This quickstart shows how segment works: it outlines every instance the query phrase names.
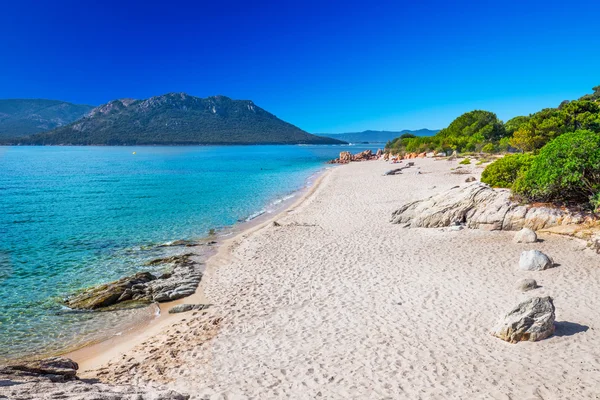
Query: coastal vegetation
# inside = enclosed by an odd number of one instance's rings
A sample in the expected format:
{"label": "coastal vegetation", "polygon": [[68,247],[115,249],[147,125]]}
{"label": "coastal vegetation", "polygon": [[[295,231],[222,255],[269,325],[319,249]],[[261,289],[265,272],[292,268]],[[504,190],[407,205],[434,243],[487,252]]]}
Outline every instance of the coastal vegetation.
{"label": "coastal vegetation", "polygon": [[576,205],[590,208],[596,212],[600,212],[600,86],[595,86],[592,93],[573,101],[564,101],[556,108],[549,108],[527,116],[518,116],[504,123],[492,112],[477,110],[463,114],[435,135],[428,137],[398,137],[386,145],[386,151],[395,154],[435,151],[447,153],[451,151],[462,152],[509,153],[486,167],[482,174],[481,181],[495,187],[509,188],[524,201]]}
{"label": "coastal vegetation", "polygon": [[594,133],[600,133],[600,86],[595,86],[594,93],[583,96],[579,100],[569,101],[564,101],[556,108],[549,108],[527,116],[518,116],[509,120],[505,123],[499,119],[493,112],[478,110],[465,113],[454,120],[448,127],[441,130],[433,136],[415,137],[400,136],[387,143],[386,151],[396,154],[430,152],[482,152],[486,153],[527,152],[537,153],[541,148],[552,140],[566,133],[581,130],[588,130]]}

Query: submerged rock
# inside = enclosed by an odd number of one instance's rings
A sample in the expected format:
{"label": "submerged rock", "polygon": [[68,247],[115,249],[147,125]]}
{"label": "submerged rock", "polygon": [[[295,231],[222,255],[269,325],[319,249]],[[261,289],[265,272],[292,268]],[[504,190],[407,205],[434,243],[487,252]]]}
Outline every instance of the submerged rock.
{"label": "submerged rock", "polygon": [[167,272],[158,277],[146,272],[137,273],[131,276],[122,278],[116,281],[87,289],[66,299],[65,305],[73,309],[97,310],[117,306],[135,306],[152,302],[165,302],[182,298],[193,294],[201,280],[202,276],[199,263],[195,262],[189,258],[194,254],[185,254],[151,261],[146,265],[171,264],[172,268]]}
{"label": "submerged rock", "polygon": [[526,227],[538,230],[547,227],[564,224],[575,224],[583,222],[586,218],[581,214],[573,213],[555,208],[526,206],[520,205],[512,201],[510,191],[493,189],[487,185],[479,182],[474,182],[465,186],[453,188],[445,192],[431,197],[406,204],[392,214],[391,223],[402,224],[407,227],[425,227],[430,228],[450,226],[459,222],[470,228],[476,228],[490,230],[516,230]]}
{"label": "submerged rock", "polygon": [[523,228],[515,234],[513,241],[516,243],[533,243],[537,241],[537,234],[531,229],[527,228]]}
{"label": "submerged rock", "polygon": [[536,250],[530,250],[522,252],[519,262],[519,269],[527,271],[539,271],[544,270],[550,268],[554,265],[553,259],[540,251]]}
{"label": "submerged rock", "polygon": [[520,341],[538,341],[546,338],[554,334],[555,308],[551,297],[535,297],[522,302],[508,312],[504,318],[499,323],[493,331],[493,335],[511,343],[516,343]]}
{"label": "submerged rock", "polygon": [[69,308],[76,309],[84,309],[93,310],[114,305],[131,299],[137,292],[139,287],[143,287],[147,283],[156,279],[156,277],[148,272],[140,272],[128,277],[125,277],[113,282],[88,289],[67,299],[65,303]]}

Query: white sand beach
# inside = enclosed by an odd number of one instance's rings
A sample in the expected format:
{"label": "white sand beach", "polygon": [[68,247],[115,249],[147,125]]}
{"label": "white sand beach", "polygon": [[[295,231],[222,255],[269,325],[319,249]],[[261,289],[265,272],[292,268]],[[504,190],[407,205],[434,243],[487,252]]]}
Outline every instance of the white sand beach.
{"label": "white sand beach", "polygon": [[[577,399],[600,398],[600,257],[581,240],[541,233],[542,243],[513,244],[514,232],[409,228],[389,223],[392,212],[407,202],[433,195],[465,182],[467,176],[450,173],[457,161],[417,159],[414,167],[397,176],[382,176],[391,166],[383,161],[354,163],[329,170],[303,200],[276,217],[277,226],[270,220],[227,241],[209,261],[198,293],[184,303],[204,301],[214,305],[210,309],[180,314],[98,357],[80,359],[80,376],[98,378],[104,382],[164,386],[198,399],[288,398],[299,399],[393,398],[398,399]],[[499,318],[523,297],[552,295],[556,309],[556,334],[544,341],[509,344],[489,334]],[[538,249],[552,256],[559,266],[539,273],[516,270],[522,250]],[[541,287],[523,294],[513,287],[519,278],[535,278]],[[483,170],[472,165],[473,177]]]}

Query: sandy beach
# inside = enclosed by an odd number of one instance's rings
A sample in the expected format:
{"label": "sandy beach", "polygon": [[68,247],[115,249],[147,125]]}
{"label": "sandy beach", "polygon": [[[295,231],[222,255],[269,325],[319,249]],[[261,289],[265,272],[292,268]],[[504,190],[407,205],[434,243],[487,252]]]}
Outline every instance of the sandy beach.
{"label": "sandy beach", "polygon": [[[513,244],[514,232],[409,228],[389,223],[392,212],[407,202],[434,195],[464,182],[468,175],[451,173],[457,161],[417,159],[414,167],[397,176],[382,176],[391,166],[383,161],[354,163],[329,170],[301,200],[276,217],[227,240],[209,260],[198,294],[181,302],[214,304],[207,310],[178,314],[92,354],[83,352],[71,356],[80,363],[80,376],[112,383],[166,387],[196,398],[286,398],[529,399],[600,398],[600,317],[599,313],[600,259],[581,240],[541,233],[542,243]],[[556,309],[556,334],[540,342],[507,343],[489,334],[499,318],[523,297],[552,295]],[[517,271],[520,252],[536,248],[554,257],[558,267],[539,272]],[[515,289],[515,280],[534,277],[542,287],[524,294]],[[478,177],[482,168],[471,165],[472,175]]]}

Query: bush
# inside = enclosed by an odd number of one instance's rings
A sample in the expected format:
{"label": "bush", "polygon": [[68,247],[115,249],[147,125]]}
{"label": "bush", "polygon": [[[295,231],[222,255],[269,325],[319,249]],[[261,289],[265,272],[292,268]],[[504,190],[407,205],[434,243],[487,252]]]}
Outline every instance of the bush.
{"label": "bush", "polygon": [[496,150],[496,148],[493,143],[489,143],[482,147],[482,152],[490,154],[494,153]]}
{"label": "bush", "polygon": [[463,160],[458,163],[460,164],[467,165],[471,164],[471,162],[469,158],[467,158],[463,159]]}
{"label": "bush", "polygon": [[543,147],[533,161],[529,170],[518,178],[513,187],[514,191],[531,201],[568,202],[587,203],[600,192],[600,135],[590,131],[581,130],[576,132],[567,133],[556,138]]}
{"label": "bush", "polygon": [[534,156],[530,154],[516,154],[512,155],[508,155],[488,165],[482,173],[481,181],[488,184],[493,187],[510,188],[520,175],[524,174],[530,167],[534,158]]}

